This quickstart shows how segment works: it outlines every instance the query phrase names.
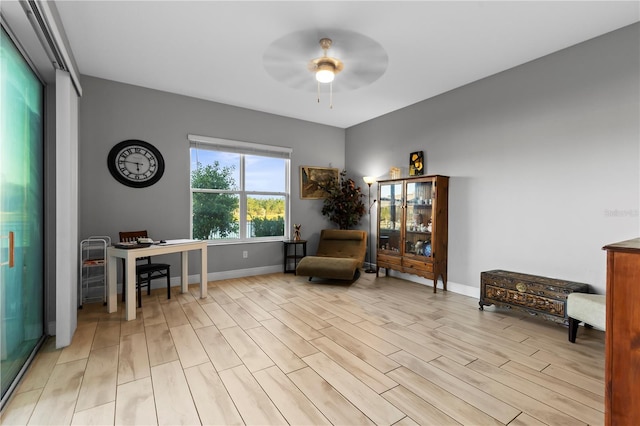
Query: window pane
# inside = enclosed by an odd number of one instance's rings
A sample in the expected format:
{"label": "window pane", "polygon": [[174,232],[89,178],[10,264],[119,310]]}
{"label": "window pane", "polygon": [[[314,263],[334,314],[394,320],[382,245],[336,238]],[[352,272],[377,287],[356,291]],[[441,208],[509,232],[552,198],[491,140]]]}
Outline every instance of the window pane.
{"label": "window pane", "polygon": [[284,236],[285,196],[256,195],[247,196],[247,218],[248,236],[253,237]]}
{"label": "window pane", "polygon": [[192,194],[193,204],[193,216],[192,221],[193,231],[192,238],[197,239],[211,240],[236,239],[240,237],[239,230],[239,196],[236,194],[222,194],[195,192]]}
{"label": "window pane", "polygon": [[249,155],[245,155],[245,176],[246,180],[245,187],[246,191],[274,192],[285,192],[285,159]]}
{"label": "window pane", "polygon": [[206,149],[190,148],[191,160],[191,188],[198,188],[217,189],[226,190],[238,190],[240,181],[240,154],[207,150]]}

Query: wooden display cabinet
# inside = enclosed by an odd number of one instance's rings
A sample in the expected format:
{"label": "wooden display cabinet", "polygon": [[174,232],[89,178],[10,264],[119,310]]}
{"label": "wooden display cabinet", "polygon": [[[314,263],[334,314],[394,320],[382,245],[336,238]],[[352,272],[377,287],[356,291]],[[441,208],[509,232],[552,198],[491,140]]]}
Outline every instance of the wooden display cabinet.
{"label": "wooden display cabinet", "polygon": [[442,280],[444,290],[446,290],[447,280],[448,211],[448,197],[449,177],[436,175],[378,181],[377,262],[377,276],[381,267],[420,276],[434,281],[433,289],[436,293],[438,278]]}

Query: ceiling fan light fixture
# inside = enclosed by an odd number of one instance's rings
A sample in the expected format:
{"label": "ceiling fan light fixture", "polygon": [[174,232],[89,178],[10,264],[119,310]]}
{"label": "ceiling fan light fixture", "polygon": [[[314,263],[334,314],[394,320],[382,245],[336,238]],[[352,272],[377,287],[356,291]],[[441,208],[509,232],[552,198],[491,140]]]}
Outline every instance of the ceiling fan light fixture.
{"label": "ceiling fan light fixture", "polygon": [[329,107],[333,108],[332,96],[333,92],[332,82],[333,82],[336,74],[343,70],[344,66],[343,62],[336,58],[330,57],[327,54],[328,49],[332,46],[332,40],[328,38],[322,38],[319,43],[324,53],[322,57],[316,58],[310,61],[308,68],[310,71],[314,72],[317,83],[317,101],[320,102],[320,84],[329,84]]}
{"label": "ceiling fan light fixture", "polygon": [[317,81],[321,83],[329,83],[333,81],[335,76],[335,67],[332,63],[328,62],[322,62],[318,63],[315,76]]}

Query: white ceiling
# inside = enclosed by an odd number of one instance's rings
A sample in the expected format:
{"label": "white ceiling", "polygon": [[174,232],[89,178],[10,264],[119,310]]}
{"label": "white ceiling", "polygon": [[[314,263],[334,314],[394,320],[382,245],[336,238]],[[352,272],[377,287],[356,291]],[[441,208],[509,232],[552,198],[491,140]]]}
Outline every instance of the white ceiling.
{"label": "white ceiling", "polygon": [[[633,23],[640,20],[639,2],[547,1],[521,2],[399,1],[300,1],[286,2],[264,1],[55,1],[81,74],[88,75],[344,128],[360,123]],[[298,73],[308,76],[309,87],[304,90],[295,89],[274,79],[265,68],[262,57],[272,43],[290,33],[317,30],[318,38],[346,31],[360,33],[381,45],[388,56],[387,70],[377,81],[355,90],[340,90],[340,73],[334,81],[334,109],[328,109],[328,95],[322,94],[317,104],[313,76],[302,61]],[[321,54],[319,46],[308,53],[308,60]],[[349,57],[342,57],[347,73]]]}

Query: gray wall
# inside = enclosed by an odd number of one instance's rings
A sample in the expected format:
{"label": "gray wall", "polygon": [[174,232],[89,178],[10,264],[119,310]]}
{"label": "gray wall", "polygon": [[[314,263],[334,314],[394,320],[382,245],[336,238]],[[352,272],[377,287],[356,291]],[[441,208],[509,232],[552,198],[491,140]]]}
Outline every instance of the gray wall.
{"label": "gray wall", "polygon": [[[158,239],[189,238],[189,146],[187,135],[192,134],[289,147],[293,149],[291,173],[291,223],[302,223],[302,237],[309,240],[309,249],[314,252],[320,229],[331,226],[320,213],[321,200],[300,200],[299,179],[299,165],[309,165],[344,168],[345,131],[341,129],[249,110],[87,76],[82,76],[84,94],[80,102],[80,237],[85,238],[92,235],[108,235],[116,242],[120,230],[147,229],[152,237]],[[109,151],[116,143],[128,139],[140,139],[150,142],[160,150],[166,162],[165,174],[159,182],[151,187],[140,189],[129,188],[115,181],[108,172],[106,160]],[[258,273],[273,270],[280,270],[283,256],[282,244],[273,242],[214,246],[210,246],[208,252],[209,274],[241,270],[245,273]],[[178,256],[167,256],[164,260],[174,264],[172,271],[177,278],[180,270]],[[191,274],[198,274],[199,261],[191,259],[189,267]],[[242,258],[242,250],[250,252],[247,259]]]}
{"label": "gray wall", "polygon": [[346,133],[346,164],[355,174],[387,177],[390,166],[407,168],[410,151],[425,150],[427,174],[450,175],[449,254],[449,280],[461,293],[478,294],[480,271],[500,268],[591,283],[597,293],[604,293],[606,275],[605,254],[601,249],[604,244],[639,236],[639,165],[640,23],[630,26],[348,129]]}
{"label": "gray wall", "polygon": [[[391,166],[407,168],[409,152],[425,150],[427,173],[450,175],[449,279],[452,290],[477,295],[480,271],[500,268],[587,282],[599,293],[604,292],[606,271],[603,244],[638,236],[640,199],[639,146],[639,24],[617,31],[345,130],[84,76],[84,95],[80,104],[81,184],[81,237],[103,233],[115,239],[119,230],[145,228],[156,238],[182,238],[189,234],[189,212],[188,133],[292,147],[292,223],[300,223],[313,253],[320,229],[333,226],[319,213],[321,202],[299,200],[298,166],[303,165],[346,167],[353,178],[369,175],[385,178]],[[132,138],[147,140],[158,147],[167,161],[166,174],[158,184],[146,189],[130,189],[114,181],[106,167],[106,154],[116,142]],[[256,273],[281,265],[282,249],[279,243],[259,243],[209,247],[209,273],[252,269]],[[189,271],[196,274],[198,265],[191,261]],[[249,259],[242,259],[241,251],[249,250]],[[368,228],[366,216],[360,228]],[[422,283],[428,281],[404,276]]]}

